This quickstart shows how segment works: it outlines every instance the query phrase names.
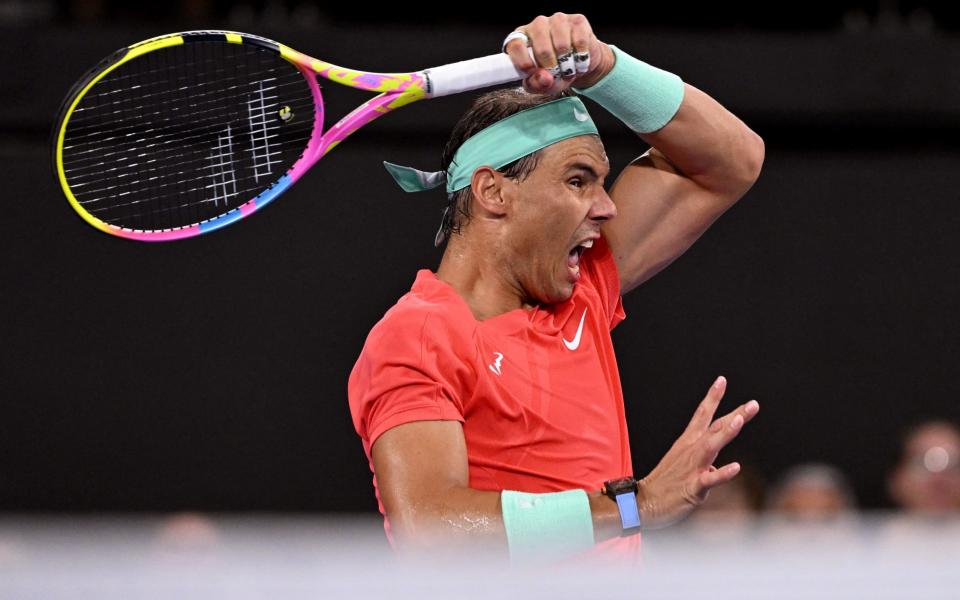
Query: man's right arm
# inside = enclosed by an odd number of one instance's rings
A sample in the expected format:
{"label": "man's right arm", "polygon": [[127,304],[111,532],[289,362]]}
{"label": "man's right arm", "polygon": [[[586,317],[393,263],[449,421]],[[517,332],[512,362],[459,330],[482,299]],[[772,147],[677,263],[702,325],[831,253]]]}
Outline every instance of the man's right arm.
{"label": "man's right arm", "polygon": [[[470,488],[466,446],[461,422],[453,420],[412,421],[387,430],[375,442],[371,450],[380,495],[389,520],[394,539],[401,552],[484,545],[493,553],[506,554],[507,538],[503,521],[500,491],[484,491]],[[616,504],[598,491],[587,492],[593,518],[595,542],[617,536],[621,530],[620,518]]]}
{"label": "man's right arm", "polygon": [[[475,548],[486,543],[491,551],[505,553],[508,543],[502,515],[501,491],[483,491],[470,488],[466,445],[461,422],[454,420],[429,420],[410,422],[390,428],[375,440],[371,453],[381,498],[398,547],[402,552],[454,547]],[[726,379],[721,377],[709,390],[684,432],[650,474],[641,480],[638,501],[644,528],[657,528],[681,519],[705,499],[709,489],[732,479],[740,469],[737,462],[715,469],[712,464],[720,450],[738,435],[743,425],[757,414],[759,407],[755,400],[741,405],[723,417],[713,418],[726,388]],[[598,542],[617,536],[622,530],[617,505],[598,490],[587,492],[594,526],[594,540]]]}

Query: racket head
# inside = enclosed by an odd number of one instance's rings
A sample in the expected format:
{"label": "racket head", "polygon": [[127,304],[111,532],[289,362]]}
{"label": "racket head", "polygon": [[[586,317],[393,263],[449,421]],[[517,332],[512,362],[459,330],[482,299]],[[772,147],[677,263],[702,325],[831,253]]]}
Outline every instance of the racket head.
{"label": "racket head", "polygon": [[275,199],[319,158],[323,124],[323,100],[310,59],[266,38],[228,31],[195,31],[163,35],[119,50],[102,61],[75,84],[61,106],[53,131],[52,158],[55,174],[71,206],[87,223],[111,235],[142,241],[169,241],[209,232],[246,217]]}

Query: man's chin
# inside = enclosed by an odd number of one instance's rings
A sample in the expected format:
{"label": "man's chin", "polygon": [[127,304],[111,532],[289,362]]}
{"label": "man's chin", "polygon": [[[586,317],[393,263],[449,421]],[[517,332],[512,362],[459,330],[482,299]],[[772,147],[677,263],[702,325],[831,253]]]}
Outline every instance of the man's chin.
{"label": "man's chin", "polygon": [[562,287],[558,289],[556,294],[549,300],[548,304],[557,304],[568,301],[573,295],[575,283],[567,282]]}

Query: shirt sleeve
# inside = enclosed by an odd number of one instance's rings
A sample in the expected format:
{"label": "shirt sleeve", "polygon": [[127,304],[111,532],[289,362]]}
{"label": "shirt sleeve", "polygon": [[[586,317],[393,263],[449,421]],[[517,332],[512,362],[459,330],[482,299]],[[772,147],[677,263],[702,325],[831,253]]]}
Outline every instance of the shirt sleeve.
{"label": "shirt sleeve", "polygon": [[393,427],[409,422],[425,420],[453,420],[464,421],[462,400],[460,394],[463,369],[458,367],[449,339],[430,334],[430,313],[413,316],[395,313],[388,315],[372,329],[348,381],[348,395],[352,418],[356,430],[369,450],[381,434]]}
{"label": "shirt sleeve", "polygon": [[580,262],[580,266],[583,277],[581,281],[592,287],[600,298],[610,330],[612,331],[626,316],[620,291],[620,279],[615,260],[605,237],[601,236],[594,243],[593,247],[585,251]]}

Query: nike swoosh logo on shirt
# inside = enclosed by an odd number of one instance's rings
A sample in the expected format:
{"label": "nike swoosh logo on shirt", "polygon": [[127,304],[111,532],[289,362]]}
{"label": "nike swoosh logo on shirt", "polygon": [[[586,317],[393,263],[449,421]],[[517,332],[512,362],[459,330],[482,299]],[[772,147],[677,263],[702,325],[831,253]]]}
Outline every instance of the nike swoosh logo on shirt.
{"label": "nike swoosh logo on shirt", "polygon": [[587,310],[585,306],[574,340],[569,341],[564,338],[563,337],[563,341],[567,348],[572,351],[577,349],[580,343],[583,327],[585,321],[585,317]]}

